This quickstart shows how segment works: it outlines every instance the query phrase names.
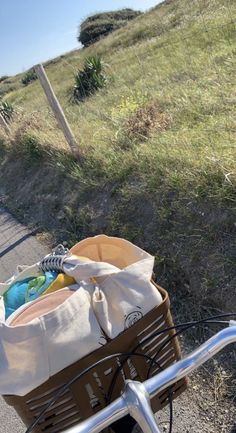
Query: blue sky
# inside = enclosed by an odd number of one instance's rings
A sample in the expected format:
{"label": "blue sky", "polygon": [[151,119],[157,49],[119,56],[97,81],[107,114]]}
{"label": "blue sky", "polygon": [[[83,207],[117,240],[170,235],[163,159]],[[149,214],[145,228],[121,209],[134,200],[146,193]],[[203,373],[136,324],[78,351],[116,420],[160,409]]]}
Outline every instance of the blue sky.
{"label": "blue sky", "polygon": [[11,75],[22,72],[35,64],[66,52],[78,47],[76,36],[79,23],[87,16],[99,11],[113,10],[125,7],[130,7],[134,9],[146,10],[156,5],[161,0],[112,0],[114,1],[104,0],[97,1],[89,0],[84,1],[74,0],[0,0],[0,75]]}

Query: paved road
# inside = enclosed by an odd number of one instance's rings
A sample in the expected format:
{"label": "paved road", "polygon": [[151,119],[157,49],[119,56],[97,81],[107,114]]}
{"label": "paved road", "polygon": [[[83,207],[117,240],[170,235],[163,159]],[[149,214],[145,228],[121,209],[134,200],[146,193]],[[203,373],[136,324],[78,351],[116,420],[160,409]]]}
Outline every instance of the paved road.
{"label": "paved road", "polygon": [[[15,269],[18,264],[25,264],[30,265],[36,262],[47,253],[46,247],[41,245],[35,238],[35,233],[32,233],[14,219],[6,212],[0,208],[0,281],[2,282],[9,278],[13,274]],[[9,408],[0,397],[0,433],[21,433],[25,430],[24,426],[13,409]]]}

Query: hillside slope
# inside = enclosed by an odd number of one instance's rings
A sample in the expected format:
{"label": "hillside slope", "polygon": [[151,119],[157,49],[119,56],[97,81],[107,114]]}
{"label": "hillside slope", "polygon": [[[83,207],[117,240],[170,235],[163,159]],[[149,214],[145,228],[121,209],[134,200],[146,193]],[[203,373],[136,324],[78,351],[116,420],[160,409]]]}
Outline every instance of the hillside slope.
{"label": "hillside slope", "polygon": [[[204,312],[215,309],[230,309],[235,300],[235,216],[235,149],[236,127],[235,113],[236,93],[235,79],[236,51],[236,4],[234,0],[168,0],[91,47],[64,55],[47,63],[46,70],[55,91],[64,109],[81,149],[83,162],[80,166],[69,154],[61,132],[57,127],[38,82],[33,83],[24,88],[19,83],[20,76],[8,79],[8,84],[18,88],[3,96],[19,109],[12,124],[12,136],[10,141],[2,134],[0,138],[1,163],[0,192],[5,204],[26,222],[36,223],[45,231],[50,231],[57,240],[67,240],[70,244],[83,237],[101,232],[125,237],[156,254],[156,273],[158,281],[170,290],[179,318],[201,316]],[[107,65],[106,72],[111,78],[107,87],[78,105],[72,104],[70,97],[77,68],[82,67],[85,57],[92,54],[100,54]],[[0,82],[0,93],[5,85]]]}

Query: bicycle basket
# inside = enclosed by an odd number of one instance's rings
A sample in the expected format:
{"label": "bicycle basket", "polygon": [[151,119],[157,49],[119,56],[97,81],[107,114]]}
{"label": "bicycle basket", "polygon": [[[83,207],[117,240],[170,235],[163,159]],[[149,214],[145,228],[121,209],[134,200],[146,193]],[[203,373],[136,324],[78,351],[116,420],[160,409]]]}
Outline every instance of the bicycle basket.
{"label": "bicycle basket", "polygon": [[[161,293],[163,300],[162,304],[153,309],[131,327],[105,345],[51,377],[44,383],[23,397],[13,396],[4,396],[5,401],[15,409],[25,424],[29,426],[59,389],[75,376],[89,366],[109,355],[121,352],[130,352],[139,345],[137,352],[153,357],[159,352],[156,359],[158,364],[151,371],[151,376],[157,373],[160,367],[164,369],[181,358],[181,354],[177,336],[170,340],[168,338],[176,332],[170,329],[158,335],[152,336],[155,332],[164,331],[173,325],[170,309],[170,302],[167,292],[160,287],[156,286]],[[97,412],[107,405],[107,397],[113,376],[121,362],[117,356],[94,367],[82,377],[73,383],[45,414],[33,431],[40,433],[59,433],[83,420]],[[144,381],[147,377],[150,365],[150,361],[143,357],[132,356],[127,359],[118,376],[114,390],[111,397],[111,401],[118,397],[122,391],[125,379]],[[154,413],[163,408],[168,402],[169,392],[165,390],[153,398],[151,402]],[[186,377],[172,385],[171,392],[173,400],[186,389],[187,381]],[[169,343],[164,345],[167,338]]]}

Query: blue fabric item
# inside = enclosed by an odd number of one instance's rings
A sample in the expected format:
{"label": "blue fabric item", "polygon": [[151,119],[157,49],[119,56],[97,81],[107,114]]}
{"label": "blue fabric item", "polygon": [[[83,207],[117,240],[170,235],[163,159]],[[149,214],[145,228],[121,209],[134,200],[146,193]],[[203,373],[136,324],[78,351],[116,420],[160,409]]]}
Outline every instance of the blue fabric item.
{"label": "blue fabric item", "polygon": [[31,277],[26,279],[12,284],[4,295],[5,313],[5,319],[6,319],[18,308],[25,303],[25,295],[29,282],[35,277]]}
{"label": "blue fabric item", "polygon": [[45,272],[45,277],[44,284],[40,285],[38,283],[37,277],[30,277],[12,284],[4,295],[5,313],[5,319],[7,319],[14,311],[27,302],[38,298],[57,277],[58,273],[54,272]]}

